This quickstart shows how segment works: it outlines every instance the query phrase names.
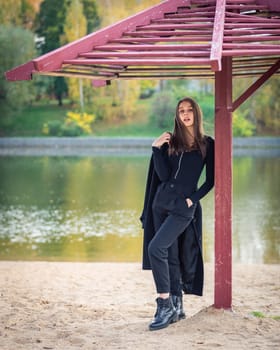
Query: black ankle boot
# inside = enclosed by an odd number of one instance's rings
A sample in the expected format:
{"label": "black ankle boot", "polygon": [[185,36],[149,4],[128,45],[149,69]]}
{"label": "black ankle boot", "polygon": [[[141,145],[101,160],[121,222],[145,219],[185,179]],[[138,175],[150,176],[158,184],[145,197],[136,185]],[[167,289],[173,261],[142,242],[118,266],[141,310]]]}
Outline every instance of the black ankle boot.
{"label": "black ankle boot", "polygon": [[186,317],[183,307],[183,299],[182,295],[180,296],[175,295],[171,295],[172,300],[178,316],[178,320],[185,319]]}
{"label": "black ankle boot", "polygon": [[166,327],[171,323],[176,322],[178,319],[177,313],[172,301],[172,297],[166,298],[168,299],[158,298],[156,299],[157,305],[157,310],[153,321],[149,326],[150,331],[154,330],[158,330]]}

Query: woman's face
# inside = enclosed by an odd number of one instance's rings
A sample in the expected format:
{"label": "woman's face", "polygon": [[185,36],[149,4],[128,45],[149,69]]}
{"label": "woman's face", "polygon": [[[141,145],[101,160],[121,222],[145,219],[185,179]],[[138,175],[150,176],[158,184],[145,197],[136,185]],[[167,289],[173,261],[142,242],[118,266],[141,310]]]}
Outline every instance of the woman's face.
{"label": "woman's face", "polygon": [[180,103],[178,110],[179,118],[185,127],[189,128],[193,128],[194,122],[194,113],[193,108],[190,102],[186,101],[184,101]]}

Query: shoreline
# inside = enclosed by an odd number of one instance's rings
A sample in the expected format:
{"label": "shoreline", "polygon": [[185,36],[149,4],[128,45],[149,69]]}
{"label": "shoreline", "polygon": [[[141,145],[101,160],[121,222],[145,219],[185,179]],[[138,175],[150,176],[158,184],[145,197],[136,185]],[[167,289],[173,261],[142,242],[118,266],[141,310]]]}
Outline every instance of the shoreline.
{"label": "shoreline", "polygon": [[[0,156],[81,156],[102,155],[137,156],[146,156],[150,154],[151,150],[151,145],[153,141],[153,137],[106,137],[100,136],[98,137],[0,137]],[[235,137],[233,140],[233,154],[236,156],[259,156],[280,157],[280,137],[253,137],[247,138]]]}
{"label": "shoreline", "polygon": [[[237,264],[233,265],[233,307],[232,311],[213,308],[214,284],[214,264],[205,263],[205,285],[203,297],[184,295],[184,305],[187,318],[159,331],[149,332],[148,325],[153,317],[155,309],[155,291],[150,271],[142,271],[140,263],[89,263],[0,261],[0,336],[1,350],[35,350],[39,349],[72,350],[76,349],[95,350],[131,350],[155,350],[160,348],[178,350],[189,348],[196,350],[213,350],[218,348],[227,350],[246,349],[259,349],[263,350],[278,349],[280,344],[279,325],[280,307],[279,302],[280,280],[279,265],[247,265]],[[266,317],[254,317],[254,312]]]}

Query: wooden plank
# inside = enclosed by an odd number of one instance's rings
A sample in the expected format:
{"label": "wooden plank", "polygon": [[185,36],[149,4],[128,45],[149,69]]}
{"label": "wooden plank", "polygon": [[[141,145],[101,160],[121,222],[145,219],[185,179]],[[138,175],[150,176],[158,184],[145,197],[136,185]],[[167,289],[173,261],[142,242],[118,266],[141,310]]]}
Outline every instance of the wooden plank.
{"label": "wooden plank", "polygon": [[212,41],[210,58],[212,62],[211,65],[213,71],[219,71],[221,70],[221,66],[222,50],[224,33],[225,11],[226,1],[224,0],[217,0],[216,7],[215,17],[213,30]]}
{"label": "wooden plank", "polygon": [[99,46],[98,46],[94,49],[104,51],[109,50],[107,51],[116,50],[125,50],[144,51],[148,50],[149,51],[158,51],[156,50],[164,51],[168,51],[173,50],[177,51],[192,50],[210,50],[211,47],[210,44],[203,44],[199,43],[201,44],[182,44],[178,45],[174,44],[167,45],[163,44],[159,45],[149,44],[136,45],[124,44],[110,44]]}
{"label": "wooden plank", "polygon": [[227,23],[226,21],[225,26],[225,28],[233,28],[231,29],[237,28],[241,28],[243,29],[247,27],[247,26],[250,28],[262,28],[279,29],[280,24],[278,23],[251,23],[246,26],[244,23]]}
{"label": "wooden plank", "polygon": [[240,10],[242,12],[253,10],[266,10],[269,8],[265,5],[246,5],[240,4],[242,5],[236,4],[238,5],[233,5],[227,4],[226,10]]}
{"label": "wooden plank", "polygon": [[280,49],[274,49],[276,50],[270,49],[266,49],[260,50],[262,49],[256,50],[258,49],[252,49],[248,48],[247,50],[240,50],[242,49],[237,50],[231,49],[227,50],[223,50],[222,55],[225,56],[237,57],[238,56],[263,56],[276,55],[280,55]]}
{"label": "wooden plank", "polygon": [[126,52],[92,52],[78,55],[80,56],[78,57],[97,58],[104,58],[109,57],[122,58],[120,57],[129,58],[150,58],[148,57],[154,58],[159,57],[157,58],[174,57],[195,57],[193,56],[202,57],[209,57],[209,52],[202,50],[192,51],[186,51],[154,51],[150,52],[146,51],[142,52],[141,51],[133,52],[134,51]]}
{"label": "wooden plank", "polygon": [[250,44],[232,43],[224,43],[223,45],[223,49],[240,49],[247,50],[245,49],[253,50],[251,49],[268,50],[278,50],[280,49],[280,45],[276,44]]}
{"label": "wooden plank", "polygon": [[170,30],[173,29],[173,30],[178,29],[210,29],[214,26],[213,25],[212,23],[191,23],[189,24],[185,23],[183,24],[160,24],[142,25],[137,26],[137,29],[141,29],[142,31],[146,30],[155,29],[159,30],[170,29]]}
{"label": "wooden plank", "polygon": [[[247,35],[249,34],[257,36],[255,37],[266,35],[264,34],[268,34],[267,38],[268,37],[274,35],[280,34],[280,29],[265,29],[267,30],[261,29],[252,29],[248,28],[250,29],[235,29],[225,30],[224,33],[226,35],[230,35],[234,37],[236,34],[241,35]],[[270,37],[270,40],[273,40],[273,37]],[[257,37],[256,39],[258,39]]]}
{"label": "wooden plank", "polygon": [[[177,36],[186,36],[191,35],[189,36],[195,37],[197,36],[202,37],[202,31],[197,29],[198,30],[174,30],[154,31],[156,30],[144,31],[126,32],[125,31],[124,36],[137,37],[150,35],[151,36],[157,37],[172,36],[175,42]],[[209,32],[204,32],[208,34],[207,35],[203,34],[203,39],[204,37],[206,41],[212,38],[212,34],[210,30]],[[195,38],[192,39],[195,40]]]}
{"label": "wooden plank", "polygon": [[224,38],[224,42],[231,41],[235,41],[233,42],[240,41],[251,42],[266,41],[270,41],[270,42],[275,40],[276,41],[280,40],[280,36],[258,36],[253,35],[249,36],[229,36],[225,36]]}
{"label": "wooden plank", "polygon": [[197,36],[193,37],[188,36],[176,37],[177,38],[171,37],[157,37],[129,38],[124,38],[124,37],[117,39],[111,40],[111,43],[127,43],[131,44],[146,43],[150,43],[169,42],[174,43],[174,41],[179,42],[203,42],[205,37],[204,38],[203,33],[201,36]]}
{"label": "wooden plank", "polygon": [[79,59],[65,60],[63,64],[74,64],[72,65],[79,64],[88,65],[105,64],[109,65],[113,64],[124,65],[129,65],[133,66],[140,65],[138,66],[145,65],[157,65],[162,66],[171,65],[194,65],[194,66],[203,64],[207,65],[208,63],[210,66],[210,59],[192,58],[184,58],[180,59],[178,58],[152,59],[148,58],[142,59],[137,59],[117,58],[115,59]]}
{"label": "wooden plank", "polygon": [[215,279],[214,306],[217,308],[231,309],[232,303],[232,62],[230,57],[222,58],[222,70],[215,73]]}
{"label": "wooden plank", "polygon": [[214,18],[212,17],[204,18],[206,17],[190,17],[186,16],[185,18],[181,18],[177,19],[173,18],[173,19],[168,18],[156,19],[151,21],[151,25],[158,24],[186,24],[191,23],[189,24],[196,23],[208,22],[212,23],[214,20]]}

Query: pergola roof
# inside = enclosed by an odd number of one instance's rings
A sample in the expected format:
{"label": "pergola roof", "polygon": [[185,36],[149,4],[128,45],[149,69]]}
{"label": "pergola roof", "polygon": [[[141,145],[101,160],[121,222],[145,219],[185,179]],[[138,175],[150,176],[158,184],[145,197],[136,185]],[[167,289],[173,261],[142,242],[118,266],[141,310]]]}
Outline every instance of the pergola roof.
{"label": "pergola roof", "polygon": [[233,77],[252,76],[260,76],[273,66],[276,73],[280,65],[280,3],[276,0],[168,0],[106,28],[90,34],[85,37],[26,63],[7,72],[6,76],[7,80],[30,80],[33,74],[90,78],[97,87],[115,79],[151,79],[213,78],[215,72],[221,70],[222,57],[233,57]]}

